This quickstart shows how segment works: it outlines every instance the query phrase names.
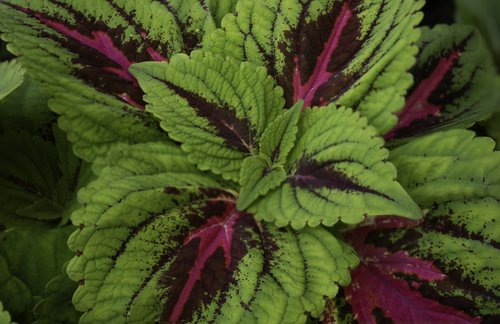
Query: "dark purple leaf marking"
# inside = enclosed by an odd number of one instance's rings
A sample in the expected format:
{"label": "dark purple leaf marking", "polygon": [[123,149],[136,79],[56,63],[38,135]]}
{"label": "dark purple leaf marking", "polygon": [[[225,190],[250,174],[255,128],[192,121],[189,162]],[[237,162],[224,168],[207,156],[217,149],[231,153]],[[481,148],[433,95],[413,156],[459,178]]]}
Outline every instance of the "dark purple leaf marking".
{"label": "dark purple leaf marking", "polygon": [[[399,122],[395,129],[386,135],[386,139],[390,139],[396,136],[398,131],[411,125],[414,121],[436,116],[440,113],[442,106],[434,104],[430,101],[431,97],[437,95],[441,98],[444,98],[445,94],[440,91],[439,87],[455,65],[460,57],[461,51],[454,51],[446,57],[441,58],[438,63],[428,77],[418,83],[408,97],[404,109],[398,114]],[[439,90],[439,94],[435,93]]]}
{"label": "dark purple leaf marking", "polygon": [[[286,101],[289,106],[301,98],[305,101],[304,108],[314,106],[321,106],[333,101],[341,95],[352,81],[355,76],[344,75],[342,72],[357,51],[361,48],[362,42],[358,40],[360,25],[357,11],[362,4],[361,0],[348,0],[334,3],[331,9],[314,21],[306,22],[306,18],[312,1],[308,1],[304,4],[299,22],[295,29],[285,34],[286,39],[290,42],[291,46],[286,43],[279,45],[280,50],[286,55],[284,71],[276,71],[278,84],[284,88]],[[268,66],[268,69],[274,70],[274,67]]]}
{"label": "dark purple leaf marking", "polygon": [[[105,93],[109,93],[138,108],[143,109],[144,105],[142,98],[143,94],[136,80],[128,71],[131,64],[149,60],[162,61],[169,60],[157,48],[166,47],[155,42],[148,40],[147,32],[143,30],[138,30],[138,35],[142,38],[142,42],[136,41],[123,42],[124,32],[122,28],[110,28],[99,21],[92,21],[68,5],[56,0],[50,0],[51,4],[66,11],[74,17],[76,24],[70,25],[58,16],[51,17],[35,11],[12,4],[6,3],[10,6],[25,13],[34,18],[44,25],[52,29],[61,35],[44,33],[45,36],[56,41],[73,53],[79,54],[73,61],[75,65],[82,64],[83,68],[75,67],[73,73],[79,78]],[[132,24],[138,29],[130,16],[126,16],[123,9],[118,11]],[[119,9],[115,4],[112,8]]]}
{"label": "dark purple leaf marking", "polygon": [[243,212],[237,211],[235,202],[227,198],[216,198],[209,201],[200,214],[207,218],[200,224],[200,215],[194,216],[194,229],[187,235],[182,246],[177,253],[177,257],[162,278],[162,284],[170,288],[162,316],[162,321],[173,323],[181,322],[191,318],[192,314],[204,304],[210,303],[217,293],[227,290],[232,280],[232,275],[241,259],[245,256],[249,247],[253,246],[250,232],[259,233],[259,228],[251,215]]}
{"label": "dark purple leaf marking", "polygon": [[[296,102],[302,98],[304,101],[304,106],[307,107],[311,106],[312,102],[316,99],[316,94],[321,85],[330,80],[333,73],[329,71],[329,65],[332,55],[339,46],[340,38],[349,21],[353,14],[349,6],[349,1],[344,1],[327,41],[324,45],[323,52],[319,55],[312,73],[305,84],[303,82],[304,76],[301,72],[299,62],[305,58],[299,58],[300,54],[294,57],[294,61],[295,65],[293,77],[294,93],[294,101]],[[319,104],[323,104],[325,99],[321,97],[319,100]]]}
{"label": "dark purple leaf marking", "polygon": [[374,194],[390,200],[394,200],[385,194],[361,185],[341,172],[340,172],[331,167],[337,163],[348,161],[331,161],[320,163],[312,159],[304,158],[297,163],[298,167],[297,170],[293,176],[289,177],[288,182],[294,187],[298,187],[310,190],[321,188],[327,188],[345,191],[351,191]]}
{"label": "dark purple leaf marking", "polygon": [[210,102],[196,93],[184,89],[168,81],[157,79],[156,80],[163,83],[176,94],[188,102],[189,106],[195,110],[198,116],[207,119],[209,122],[217,131],[218,136],[224,139],[227,145],[239,151],[246,153],[252,153],[254,142],[256,135],[256,129],[251,125],[249,120],[238,118],[235,110],[224,105],[220,105]]}

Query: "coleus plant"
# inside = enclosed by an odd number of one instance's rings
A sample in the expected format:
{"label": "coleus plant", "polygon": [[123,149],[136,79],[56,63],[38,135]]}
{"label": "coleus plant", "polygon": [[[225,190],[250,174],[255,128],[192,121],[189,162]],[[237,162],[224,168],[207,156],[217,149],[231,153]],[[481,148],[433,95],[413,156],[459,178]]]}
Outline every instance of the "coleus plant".
{"label": "coleus plant", "polygon": [[[0,0],[0,32],[29,74],[40,82],[77,156],[91,163],[96,178],[78,192],[78,203],[73,200],[73,192],[87,183],[88,176],[78,174],[63,198],[49,190],[43,198],[24,195],[19,204],[6,211],[6,237],[27,226],[17,219],[32,218],[38,223],[56,220],[63,225],[70,212],[73,226],[57,227],[58,232],[73,231],[67,243],[74,253],[66,272],[78,285],[72,300],[82,323],[115,322],[303,322],[315,320],[345,322],[473,322],[498,320],[500,266],[494,256],[498,251],[499,156],[492,141],[461,129],[487,117],[499,105],[498,76],[476,30],[463,26],[420,27],[422,0],[201,1],[53,0],[42,1]],[[73,287],[56,275],[45,296],[39,289],[32,295],[44,300],[35,307],[35,318],[59,304]],[[12,150],[12,167],[22,138],[30,155],[42,145],[23,134],[7,136],[3,143]],[[12,239],[4,239],[2,254],[14,272],[21,272]],[[57,148],[65,145],[57,128],[51,133]],[[22,309],[13,309],[14,320],[27,321]],[[6,180],[21,172],[3,167]],[[76,174],[65,166],[55,175]],[[56,230],[35,228],[40,237]],[[63,255],[68,252],[61,243],[53,243]],[[62,158],[73,166],[86,163]],[[69,317],[52,321],[74,321],[74,312]],[[9,310],[8,297],[0,298]],[[11,191],[1,194],[11,200]]]}

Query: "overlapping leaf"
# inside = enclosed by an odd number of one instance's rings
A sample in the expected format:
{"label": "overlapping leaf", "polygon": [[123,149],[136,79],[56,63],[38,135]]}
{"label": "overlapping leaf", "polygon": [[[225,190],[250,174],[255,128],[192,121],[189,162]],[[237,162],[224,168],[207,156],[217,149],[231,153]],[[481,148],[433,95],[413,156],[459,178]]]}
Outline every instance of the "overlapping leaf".
{"label": "overlapping leaf", "polygon": [[393,165],[387,162],[388,152],[382,148],[384,141],[376,136],[376,131],[355,113],[348,109],[328,107],[323,109],[315,108],[304,111],[300,120],[296,144],[292,151],[286,164],[287,178],[279,188],[270,192],[255,203],[250,209],[260,217],[268,221],[274,221],[279,227],[289,223],[295,228],[300,228],[307,224],[315,226],[321,223],[331,225],[340,220],[346,223],[353,224],[359,223],[367,216],[394,215],[416,218],[420,217],[420,209],[408,196],[401,186],[395,181],[396,171]]}
{"label": "overlapping leaf", "polygon": [[467,0],[455,0],[456,12],[456,19],[458,23],[473,25],[479,29],[494,56],[497,66],[500,67],[500,3],[495,0],[483,0],[481,5]]}
{"label": "overlapping leaf", "polygon": [[234,12],[238,0],[208,0],[208,5],[218,27],[220,24],[223,18],[226,14]]}
{"label": "overlapping leaf", "polygon": [[407,96],[405,108],[398,114],[399,120],[397,127],[385,136],[389,139],[406,139],[434,131],[460,127],[469,127],[475,122],[484,119],[500,106],[500,94],[497,90],[500,86],[500,80],[496,73],[490,54],[484,45],[478,32],[470,26],[451,26],[439,25],[432,29],[424,28],[422,37],[419,42],[420,51],[417,57],[417,64],[411,69],[414,79],[414,84]]}
{"label": "overlapping leaf", "polygon": [[411,85],[411,78],[407,71],[413,65],[416,48],[411,44],[417,40],[419,33],[414,27],[422,19],[419,11],[424,1],[400,0],[380,0],[372,1],[352,0],[308,1],[290,0],[284,1],[244,0],[237,3],[236,14],[226,16],[222,24],[224,29],[216,32],[204,48],[213,52],[234,57],[242,61],[250,61],[265,67],[283,89],[288,107],[298,100],[303,98],[306,107],[334,103],[357,109],[383,134],[396,124],[394,113],[403,108],[403,97],[407,88]]}
{"label": "overlapping leaf", "polygon": [[45,297],[37,304],[33,310],[35,321],[32,323],[37,324],[70,323],[77,323],[81,313],[76,311],[72,303],[72,296],[78,284],[69,279],[64,267],[61,274],[56,276],[47,283],[45,287]]}
{"label": "overlapping leaf", "polygon": [[18,87],[23,83],[24,77],[24,70],[18,62],[14,60],[0,63],[0,101],[6,97]]}
{"label": "overlapping leaf", "polygon": [[266,75],[265,69],[256,67],[248,62],[241,64],[233,59],[223,59],[217,56],[205,55],[201,52],[193,52],[191,57],[184,55],[176,55],[169,64],[149,62],[133,66],[131,70],[138,79],[146,94],[145,100],[152,105],[147,108],[161,120],[161,126],[168,132],[170,137],[183,143],[183,149],[189,153],[190,160],[195,163],[203,170],[209,170],[228,179],[238,181],[242,162],[247,157],[257,152],[260,137],[266,128],[283,110],[284,102],[281,89],[276,87],[272,78]]}
{"label": "overlapping leaf", "polygon": [[498,312],[500,296],[500,263],[497,257],[499,248],[500,226],[498,222],[500,191],[500,153],[492,151],[494,143],[488,138],[473,138],[474,134],[468,131],[456,130],[433,134],[413,141],[392,152],[391,159],[400,171],[402,184],[421,206],[429,210],[421,223],[410,223],[395,219],[391,219],[348,232],[347,236],[360,255],[363,264],[354,271],[352,285],[343,291],[347,300],[338,300],[338,311],[331,313],[341,321],[356,319],[361,322],[374,323],[376,319],[388,318],[397,323],[406,322],[409,317],[418,322],[445,322],[472,323],[481,321],[494,323],[499,320]]}
{"label": "overlapping leaf", "polygon": [[38,83],[32,79],[29,75],[25,75],[24,81],[19,87],[0,102],[0,133],[4,134],[8,132],[17,132],[26,131],[33,135],[37,135],[47,140],[53,138],[52,129],[52,125],[55,124],[56,116],[47,106],[47,98],[43,93]]}
{"label": "overlapping leaf", "polygon": [[[0,2],[0,31],[4,33],[3,38],[8,41],[10,50],[21,57],[23,65],[39,80],[43,81],[45,88],[54,99],[51,103],[51,109],[62,115],[60,125],[75,145],[75,150],[79,156],[89,160],[104,156],[111,146],[119,142],[133,143],[163,138],[154,120],[143,112],[142,93],[135,79],[127,70],[132,63],[153,60],[168,60],[173,53],[188,52],[197,47],[205,33],[216,28],[208,7],[203,1],[191,0],[158,1],[100,0],[83,1],[77,0],[53,0],[47,1],[5,0]],[[224,7],[223,2],[211,0],[210,4]]]}
{"label": "overlapping leaf", "polygon": [[[228,179],[239,181],[242,186],[238,209],[245,209],[255,202],[251,210],[257,213],[258,218],[276,222],[279,227],[292,223],[294,228],[303,228],[308,222],[312,227],[321,223],[332,225],[340,219],[349,223],[358,223],[367,215],[397,215],[416,218],[421,212],[395,180],[395,168],[385,161],[389,153],[382,148],[383,140],[376,137],[376,131],[350,109],[309,109],[299,118],[300,102],[291,110],[284,110],[281,89],[274,86],[273,80],[267,76],[265,70],[250,63],[238,63],[230,58],[224,59],[218,56],[195,51],[190,57],[183,55],[175,56],[171,63],[142,63],[131,68],[146,93],[145,100],[151,104],[147,108],[161,119],[161,124],[172,138],[183,143],[182,148],[188,152],[190,159],[203,170],[210,170]],[[300,130],[296,140],[297,122]],[[262,200],[254,201],[269,192]]]}
{"label": "overlapping leaf", "polygon": [[120,148],[110,155],[110,167],[103,169],[98,179],[82,192],[80,197],[86,206],[74,214],[73,221],[80,226],[69,241],[71,248],[77,253],[67,269],[70,276],[81,283],[73,299],[78,309],[86,312],[81,319],[82,323],[107,322],[153,322],[158,320],[168,322],[257,322],[276,323],[305,321],[306,312],[319,317],[324,303],[323,297],[336,295],[338,284],[346,284],[349,280],[348,270],[357,263],[350,249],[321,227],[296,231],[288,229],[277,230],[274,226],[260,223],[250,214],[235,209],[236,200],[232,192],[221,189],[221,184],[196,169],[178,148],[160,143],[152,143]]}
{"label": "overlapping leaf", "polygon": [[[63,270],[63,265],[71,258],[71,253],[67,247],[66,242],[70,233],[74,231],[74,227],[68,226],[57,228],[51,228],[45,225],[34,225],[27,227],[16,227],[0,233],[0,299],[15,321],[21,323],[26,323],[34,321],[33,307],[47,298],[53,298],[56,294],[65,293],[61,291],[47,291],[46,286],[54,277],[60,276]],[[68,316],[64,318],[74,318],[78,316],[70,304],[67,313],[74,317]],[[65,294],[73,292],[76,286],[71,283]]]}
{"label": "overlapping leaf", "polygon": [[0,149],[2,153],[0,161],[0,224],[11,226],[30,220],[45,221],[56,221],[67,222],[71,213],[77,206],[75,195],[76,190],[84,185],[92,176],[89,166],[76,158],[73,154],[69,145],[61,132],[55,128],[52,140],[45,140],[38,136],[32,135],[25,131],[19,132],[8,132],[0,137]]}

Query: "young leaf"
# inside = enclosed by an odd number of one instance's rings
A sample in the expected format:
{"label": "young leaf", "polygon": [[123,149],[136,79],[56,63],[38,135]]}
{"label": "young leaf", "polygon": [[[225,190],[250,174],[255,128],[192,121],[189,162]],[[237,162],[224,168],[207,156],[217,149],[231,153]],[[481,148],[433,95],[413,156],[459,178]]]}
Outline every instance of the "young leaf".
{"label": "young leaf", "polygon": [[242,166],[240,176],[240,184],[241,186],[237,206],[239,210],[245,210],[249,206],[260,196],[264,196],[271,190],[279,186],[287,177],[287,175],[282,165],[272,165],[265,157],[259,156],[252,156],[245,159]]}
{"label": "young leaf", "polygon": [[222,22],[223,29],[216,32],[207,40],[205,47],[208,51],[234,57],[241,61],[249,61],[264,66],[284,90],[288,108],[301,99],[305,101],[305,107],[309,107],[331,103],[358,109],[382,134],[393,128],[397,121],[393,114],[402,108],[405,91],[411,84],[411,78],[407,71],[413,63],[416,49],[412,44],[419,38],[419,32],[415,28],[422,16],[418,11],[423,6],[423,1],[403,0],[387,0],[365,1],[359,0],[302,1],[292,0],[283,1],[273,0],[242,0],[237,3],[236,13],[227,15]]}
{"label": "young leaf", "polygon": [[111,146],[119,142],[134,143],[161,139],[164,135],[156,128],[156,122],[143,111],[142,93],[135,78],[127,71],[132,63],[153,60],[161,61],[168,60],[174,53],[190,51],[198,46],[206,32],[213,30],[215,26],[208,7],[201,1],[193,0],[153,1],[97,0],[83,1],[61,0],[5,0],[0,2],[0,29],[12,52],[21,58],[23,64],[37,80],[41,80],[53,99],[50,104],[52,110],[61,115],[60,126],[68,135],[78,155],[88,160],[104,157]]}
{"label": "young leaf", "polygon": [[220,185],[190,164],[183,153],[175,146],[166,146],[162,143],[139,144],[128,148],[124,146],[110,155],[110,167],[102,169],[98,179],[81,192],[80,197],[85,206],[74,214],[73,221],[80,226],[68,242],[76,254],[68,267],[69,276],[80,283],[73,300],[77,308],[86,312],[81,319],[82,324],[107,321],[128,322],[140,321],[191,322],[261,321],[272,323],[305,321],[305,311],[319,317],[324,304],[323,297],[335,295],[338,284],[345,284],[349,281],[348,269],[356,265],[356,259],[350,249],[321,227],[296,232],[288,229],[278,230],[274,226],[259,223],[250,214],[235,210],[235,197],[229,192],[219,189]]}
{"label": "young leaf", "polygon": [[418,218],[421,214],[419,207],[414,203],[399,184],[395,181],[396,171],[393,165],[386,161],[389,153],[383,148],[383,139],[376,137],[376,129],[367,125],[366,119],[362,118],[351,110],[342,108],[327,107],[310,109],[303,112],[299,122],[296,144],[291,152],[286,165],[287,178],[278,189],[273,190],[253,204],[249,210],[256,213],[258,218],[273,222],[280,227],[290,223],[294,228],[302,228],[307,224],[314,227],[321,223],[330,226],[340,221],[350,224],[360,223],[366,216],[395,215],[413,218]]}
{"label": "young leaf", "polygon": [[289,153],[295,145],[296,136],[298,129],[297,125],[299,118],[303,102],[299,101],[288,111],[276,118],[276,120],[271,123],[263,134],[261,139],[260,148],[260,153],[268,157],[269,157],[272,163],[284,164]]}
{"label": "young leaf", "polygon": [[451,26],[439,25],[431,29],[423,28],[423,35],[419,42],[420,51],[417,57],[417,62],[411,71],[414,78],[414,85],[409,91],[404,109],[398,113],[399,122],[396,128],[386,135],[386,139],[406,139],[434,131],[460,127],[468,127],[477,121],[483,120],[500,105],[500,94],[497,90],[500,86],[500,78],[494,73],[495,69],[490,54],[484,45],[479,34],[474,28],[466,26]]}
{"label": "young leaf", "polygon": [[388,318],[397,323],[406,322],[410,319],[421,323],[438,322],[472,323],[481,321],[494,323],[498,321],[500,265],[498,254],[500,225],[496,220],[500,211],[500,173],[497,168],[500,163],[500,152],[492,152],[493,142],[486,138],[475,138],[472,132],[461,130],[440,132],[417,139],[391,152],[391,159],[401,174],[400,181],[420,205],[429,209],[422,221],[410,223],[393,218],[360,228],[347,233],[348,240],[358,252],[361,258],[361,266],[354,271],[352,285],[344,290],[346,300],[337,300],[337,305],[344,304],[335,316],[346,320],[349,316],[361,322],[375,322],[375,318]]}
{"label": "young leaf", "polygon": [[168,133],[171,138],[183,143],[182,148],[189,153],[190,160],[203,170],[208,170],[234,181],[238,181],[242,163],[245,158],[258,152],[259,139],[266,128],[283,110],[282,90],[274,85],[274,81],[267,75],[265,70],[249,63],[240,63],[230,58],[224,59],[220,57],[195,51],[190,57],[183,55],[176,55],[169,64],[150,62],[135,65],[130,69],[138,79],[146,93],[145,100],[150,104],[147,109],[161,120],[161,125]]}
{"label": "young leaf", "polygon": [[55,277],[60,275],[64,264],[71,257],[71,253],[67,247],[66,242],[70,233],[74,231],[74,227],[68,226],[57,228],[51,228],[47,226],[36,225],[29,227],[16,227],[0,233],[0,298],[16,322],[23,323],[33,322],[33,308],[40,300],[51,297],[54,292],[46,291],[46,285]]}
{"label": "young leaf", "polygon": [[23,83],[24,77],[24,70],[18,62],[14,60],[6,62],[0,63],[0,101],[6,97]]}
{"label": "young leaf", "polygon": [[260,153],[263,155],[248,157],[243,163],[240,174],[240,183],[241,187],[238,202],[238,209],[244,210],[254,202],[258,197],[266,194],[271,190],[277,187],[286,179],[287,175],[283,167],[289,152],[293,147],[295,143],[296,134],[298,130],[297,124],[299,119],[302,103],[303,102],[299,102],[292,108],[276,118],[266,129],[262,136],[260,146]]}

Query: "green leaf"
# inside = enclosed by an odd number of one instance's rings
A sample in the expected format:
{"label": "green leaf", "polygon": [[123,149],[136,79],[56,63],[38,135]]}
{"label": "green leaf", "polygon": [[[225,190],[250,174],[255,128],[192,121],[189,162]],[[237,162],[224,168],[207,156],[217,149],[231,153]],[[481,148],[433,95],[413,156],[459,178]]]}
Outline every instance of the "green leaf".
{"label": "green leaf", "polygon": [[343,0],[329,1],[316,0],[308,1],[286,0],[239,0],[236,7],[236,13],[227,15],[222,22],[223,30],[218,30],[204,43],[204,49],[225,56],[231,56],[241,61],[249,61],[265,67],[284,90],[287,107],[303,98],[306,107],[333,104],[357,109],[382,135],[398,122],[394,114],[402,108],[406,91],[411,85],[411,77],[407,72],[413,64],[417,50],[413,43],[418,39],[420,33],[415,27],[423,17],[419,11],[424,1],[401,0],[347,1]]}
{"label": "green leaf", "polygon": [[97,180],[79,193],[84,207],[73,214],[73,222],[79,226],[68,242],[76,254],[68,267],[69,276],[80,284],[73,298],[76,307],[85,312],[80,323],[113,322],[263,322],[270,323],[305,322],[307,313],[319,317],[324,305],[323,296],[336,295],[338,284],[347,284],[349,280],[348,270],[358,263],[350,248],[336,239],[322,227],[297,231],[289,229],[278,229],[271,225],[257,222],[251,214],[236,211],[234,195],[188,162],[186,156],[179,148],[158,142],[127,147],[123,146],[111,153],[109,159],[110,166],[102,170]]}
{"label": "green leaf", "polygon": [[211,171],[233,181],[238,181],[240,169],[244,159],[249,156],[257,153],[259,140],[267,126],[281,113],[284,103],[281,89],[275,86],[273,79],[267,75],[265,69],[257,67],[249,63],[240,63],[230,58],[224,59],[220,57],[195,51],[190,57],[183,55],[175,55],[169,64],[151,62],[134,65],[130,70],[138,79],[146,94],[145,99],[149,104],[147,109],[160,119],[162,128],[166,130],[171,138],[182,143],[182,147],[189,155],[190,161],[198,165],[199,169]]}
{"label": "green leaf", "polygon": [[486,121],[485,121],[483,125],[486,129],[487,134],[493,139],[494,139],[497,144],[496,149],[500,148],[500,126],[499,128],[500,122],[500,113],[498,112],[494,114],[493,114],[491,118]]}
{"label": "green leaf", "polygon": [[103,1],[99,0],[79,1],[6,0],[0,3],[0,27],[3,39],[9,43],[9,50],[21,59],[24,66],[36,80],[41,81],[45,91],[51,95],[50,108],[61,116],[59,125],[68,135],[69,140],[73,143],[76,154],[88,161],[104,158],[111,147],[118,143],[136,143],[167,139],[158,128],[155,120],[143,110],[142,92],[128,69],[131,64],[151,60],[167,60],[175,53],[188,52],[198,47],[206,33],[216,28],[210,10],[204,1],[190,0],[155,1],[151,0],[132,1],[124,0]]}
{"label": "green leaf", "polygon": [[6,310],[4,310],[2,302],[0,300],[0,324],[11,324],[11,318],[9,312]]}
{"label": "green leaf", "polygon": [[52,126],[56,119],[56,115],[47,107],[47,98],[42,92],[38,83],[32,79],[29,75],[25,75],[24,82],[12,93],[0,102],[0,132],[4,134],[8,132],[15,132],[26,131],[33,135],[37,135],[45,139],[53,138],[52,131]]}
{"label": "green leaf", "polygon": [[394,139],[400,142],[435,131],[469,127],[476,122],[488,118],[500,105],[500,77],[496,74],[491,55],[481,39],[481,35],[473,27],[456,25],[451,26],[439,25],[431,29],[424,28],[419,44],[420,51],[417,57],[417,62],[411,71],[414,78],[414,85],[409,89],[404,109],[398,113],[399,123],[385,138]]}
{"label": "green leaf", "polygon": [[0,223],[9,227],[36,220],[41,221],[59,221],[63,224],[67,223],[70,214],[77,205],[75,192],[81,187],[93,176],[88,165],[79,160],[73,155],[71,147],[59,130],[55,127],[52,136],[52,141],[43,139],[38,136],[34,136],[26,132],[8,132],[0,138],[0,149],[2,153],[0,160]]}
{"label": "green leaf", "polygon": [[287,178],[279,188],[272,191],[249,208],[258,218],[273,222],[280,227],[289,224],[294,228],[301,228],[306,225],[315,226],[322,224],[330,226],[339,221],[350,224],[356,224],[362,221],[368,216],[395,215],[412,218],[419,218],[421,214],[420,209],[396,181],[396,170],[392,164],[387,162],[388,152],[382,148],[385,142],[376,136],[377,132],[373,127],[367,125],[367,121],[351,110],[342,108],[327,107],[305,110],[299,123],[296,145],[291,152],[286,164]]}
{"label": "green leaf", "polygon": [[302,107],[302,102],[299,102],[292,108],[276,118],[266,129],[262,136],[260,146],[260,155],[246,158],[243,163],[240,174],[240,183],[241,187],[238,202],[238,209],[244,210],[254,202],[259,196],[263,196],[273,189],[277,187],[286,179],[287,175],[283,166],[286,161],[286,157],[295,144],[295,140],[298,129],[297,125]]}
{"label": "green leaf", "polygon": [[33,323],[38,324],[67,323],[77,323],[81,313],[76,311],[72,303],[72,296],[77,287],[77,284],[69,279],[66,273],[65,273],[55,277],[47,283],[45,288],[46,296],[39,303],[35,305],[33,312],[36,319]]}
{"label": "green leaf", "polygon": [[237,206],[239,210],[245,210],[249,206],[260,196],[264,196],[271,190],[279,186],[288,177],[282,165],[273,165],[264,157],[256,156],[246,158],[242,166],[240,176],[240,184],[241,186]]}
{"label": "green leaf", "polygon": [[436,201],[449,201],[469,199],[500,194],[499,189],[500,173],[496,172],[499,157],[498,153],[492,153],[495,143],[491,139],[482,137],[474,138],[474,132],[462,130],[452,130],[429,135],[415,140],[399,148],[392,150],[390,159],[396,166],[399,171],[399,180],[419,205],[424,208],[431,208]]}
{"label": "green leaf", "polygon": [[287,111],[281,115],[268,126],[261,139],[260,148],[260,152],[271,159],[272,163],[284,164],[290,150],[294,147],[296,136],[298,129],[297,125],[303,103],[300,101]]}
{"label": "green leaf", "polygon": [[66,244],[69,235],[75,228],[70,226],[58,228],[50,228],[46,226],[32,226],[30,227],[19,227],[10,229],[0,234],[0,298],[11,314],[14,320],[23,323],[30,322],[33,318],[32,308],[42,299],[50,296],[51,292],[45,290],[46,284],[61,273],[64,263],[72,256]]}
{"label": "green leaf", "polygon": [[495,0],[483,0],[479,5],[474,2],[466,0],[455,0],[456,11],[456,17],[457,23],[473,25],[478,28],[494,55],[498,68],[500,68],[500,3]]}
{"label": "green leaf", "polygon": [[6,97],[21,85],[24,79],[24,75],[25,71],[17,61],[14,60],[6,62],[0,62],[0,101]]}
{"label": "green leaf", "polygon": [[500,210],[500,152],[493,152],[494,143],[490,138],[475,137],[473,132],[464,130],[451,130],[424,136],[392,151],[391,158],[401,175],[400,180],[402,184],[419,204],[428,209],[421,226],[399,229],[382,230],[377,235],[371,234],[374,244],[386,246],[392,251],[402,250],[414,256],[431,261],[447,276],[441,281],[419,284],[421,292],[443,304],[458,308],[472,316],[481,316],[485,322],[494,321],[498,314],[500,295],[500,262],[497,256],[499,251],[500,225],[498,221]]}
{"label": "green leaf", "polygon": [[220,24],[223,18],[226,14],[234,12],[238,0],[209,0],[208,2],[210,10],[212,13],[216,22],[217,26],[220,26]]}

